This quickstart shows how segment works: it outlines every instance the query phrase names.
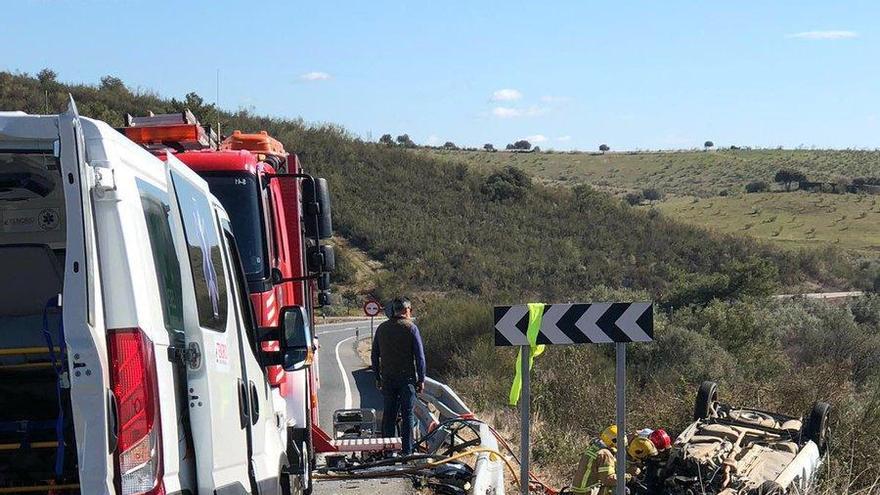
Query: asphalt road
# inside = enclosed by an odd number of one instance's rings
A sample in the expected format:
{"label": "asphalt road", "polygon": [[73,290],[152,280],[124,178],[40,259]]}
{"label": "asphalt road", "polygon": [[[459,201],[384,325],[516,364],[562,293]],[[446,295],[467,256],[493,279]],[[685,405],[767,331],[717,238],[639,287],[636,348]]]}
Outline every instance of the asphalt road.
{"label": "asphalt road", "polygon": [[325,325],[318,325],[317,336],[320,344],[319,357],[319,424],[330,435],[332,431],[332,416],[335,409],[372,408],[381,411],[383,404],[381,393],[376,389],[372,371],[364,363],[356,351],[356,339],[370,340],[370,321],[366,320]]}
{"label": "asphalt road", "polygon": [[[318,393],[319,401],[319,425],[332,436],[332,415],[335,410],[346,408],[374,408],[381,418],[383,403],[381,394],[375,387],[375,381],[372,372],[356,352],[356,341],[370,339],[370,320],[318,325],[317,334],[320,346],[318,363],[320,384]],[[358,495],[409,494],[413,493],[410,481],[399,479],[380,480],[316,481],[314,493],[318,495],[345,494]],[[380,323],[377,318],[376,327]]]}

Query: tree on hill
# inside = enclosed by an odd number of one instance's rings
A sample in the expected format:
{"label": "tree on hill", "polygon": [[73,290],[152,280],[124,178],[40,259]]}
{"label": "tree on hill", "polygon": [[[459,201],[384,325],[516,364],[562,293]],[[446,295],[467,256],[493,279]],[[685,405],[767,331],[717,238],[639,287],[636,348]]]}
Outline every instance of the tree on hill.
{"label": "tree on hill", "polygon": [[522,140],[518,140],[513,143],[512,148],[512,149],[519,150],[530,150],[532,146],[527,140],[523,139]]}
{"label": "tree on hill", "polygon": [[454,142],[448,141],[444,143],[443,148],[447,150],[456,150],[460,149],[453,143]]}
{"label": "tree on hill", "polygon": [[57,81],[57,73],[50,69],[44,67],[37,75],[37,77],[42,87],[46,87]]}
{"label": "tree on hill", "polygon": [[610,151],[610,147],[606,144],[601,144],[599,147],[599,151],[603,153]]}
{"label": "tree on hill", "polygon": [[122,89],[125,87],[123,82],[120,78],[110,75],[106,75],[100,79],[100,85],[101,89],[108,90],[115,90]]}
{"label": "tree on hill", "polygon": [[774,181],[784,185],[786,191],[790,191],[792,184],[798,182],[805,181],[807,180],[806,175],[799,171],[791,169],[781,169],[774,175]]}
{"label": "tree on hill", "polygon": [[401,135],[397,136],[396,140],[399,145],[408,148],[413,148],[417,146],[407,133]]}
{"label": "tree on hill", "polygon": [[536,152],[534,153],[539,153],[541,152],[541,148],[539,146],[535,146],[532,151]]}
{"label": "tree on hill", "polygon": [[483,145],[483,149],[488,152],[495,152],[496,150],[492,144],[491,143],[487,143]]}
{"label": "tree on hill", "polygon": [[707,150],[714,147],[714,143],[710,140],[708,140],[704,142],[704,150]]}
{"label": "tree on hill", "polygon": [[391,135],[386,133],[381,136],[378,142],[387,146],[394,146],[394,141]]}

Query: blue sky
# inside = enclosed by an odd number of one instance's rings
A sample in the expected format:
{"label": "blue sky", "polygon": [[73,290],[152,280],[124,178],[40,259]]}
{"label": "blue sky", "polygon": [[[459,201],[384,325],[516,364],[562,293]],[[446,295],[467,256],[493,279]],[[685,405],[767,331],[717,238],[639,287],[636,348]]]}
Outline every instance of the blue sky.
{"label": "blue sky", "polygon": [[213,101],[220,69],[220,105],[226,109],[250,108],[259,113],[340,124],[363,138],[407,132],[416,142],[480,146],[488,141],[500,147],[523,136],[546,148],[592,150],[607,142],[614,150],[700,147],[707,138],[719,145],[759,146],[880,147],[880,46],[877,35],[880,1],[736,1],[722,2],[649,1],[605,2],[569,1],[548,2],[482,1],[415,2],[375,0],[368,2],[178,2],[154,1],[22,1],[5,3],[0,68],[33,73],[51,66],[63,81],[96,83],[106,73],[120,77],[131,87],[179,97],[192,90]]}

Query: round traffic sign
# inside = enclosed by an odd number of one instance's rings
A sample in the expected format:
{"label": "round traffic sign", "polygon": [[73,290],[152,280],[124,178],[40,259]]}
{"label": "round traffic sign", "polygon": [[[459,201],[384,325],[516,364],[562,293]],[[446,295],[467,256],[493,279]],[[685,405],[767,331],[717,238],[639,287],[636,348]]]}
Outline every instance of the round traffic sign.
{"label": "round traffic sign", "polygon": [[369,300],[364,303],[363,308],[364,312],[367,316],[374,317],[378,315],[381,311],[381,305],[377,301],[373,300]]}

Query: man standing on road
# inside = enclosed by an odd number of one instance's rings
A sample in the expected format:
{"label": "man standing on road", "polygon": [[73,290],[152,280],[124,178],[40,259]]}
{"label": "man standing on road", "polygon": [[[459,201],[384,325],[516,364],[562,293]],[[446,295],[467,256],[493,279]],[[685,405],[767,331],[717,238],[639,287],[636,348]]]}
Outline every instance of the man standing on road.
{"label": "man standing on road", "polygon": [[372,345],[371,354],[372,368],[376,376],[376,382],[384,397],[384,408],[382,430],[384,437],[394,437],[397,418],[399,413],[401,418],[401,433],[403,455],[413,454],[413,440],[412,431],[415,394],[423,391],[425,375],[425,361],[424,350],[419,330],[412,319],[412,308],[409,300],[402,297],[394,300],[391,304],[391,318],[377,327]]}

